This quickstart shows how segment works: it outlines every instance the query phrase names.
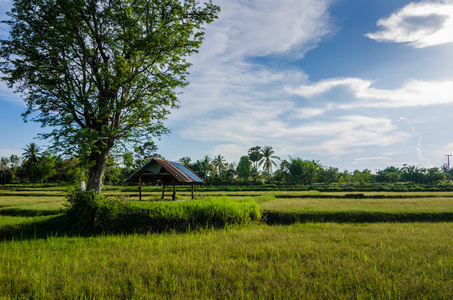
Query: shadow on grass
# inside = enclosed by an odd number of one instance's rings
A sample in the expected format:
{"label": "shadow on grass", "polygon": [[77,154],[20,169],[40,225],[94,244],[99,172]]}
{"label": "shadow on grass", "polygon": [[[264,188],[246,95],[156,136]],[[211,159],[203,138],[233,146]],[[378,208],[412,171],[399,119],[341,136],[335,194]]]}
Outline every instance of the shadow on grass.
{"label": "shadow on grass", "polygon": [[0,227],[0,241],[17,240],[42,239],[47,238],[51,236],[70,236],[72,235],[68,229],[68,223],[65,215],[60,213],[59,215],[42,220],[15,225],[8,225]]}
{"label": "shadow on grass", "polygon": [[[94,231],[80,231],[74,230],[74,224],[70,224],[66,215],[61,213],[56,216],[55,211],[51,214],[55,216],[47,217],[43,220],[16,225],[8,225],[0,228],[0,241],[17,240],[45,239],[49,237],[78,236],[97,236],[105,234],[117,234],[140,233],[150,232],[155,233],[159,233],[171,231],[182,232],[187,232],[196,229],[197,225],[188,220],[173,220],[169,223],[155,222],[147,218],[142,214],[132,214],[121,220],[116,220],[115,228],[121,228],[121,230],[111,231],[101,227],[94,228]],[[296,223],[321,222],[346,223],[402,223],[419,222],[424,223],[449,222],[453,222],[453,212],[445,212],[395,213],[373,212],[307,212],[303,213],[295,212],[278,212],[264,211],[262,215],[263,222],[269,225],[288,225]],[[217,228],[222,226],[214,226],[211,228]]]}
{"label": "shadow on grass", "polygon": [[207,224],[203,220],[180,218],[175,218],[164,221],[152,218],[141,212],[137,211],[138,212],[121,215],[111,220],[94,220],[94,223],[88,222],[76,222],[65,214],[61,212],[59,215],[47,217],[43,220],[35,221],[30,221],[25,223],[13,225],[8,225],[0,227],[0,241],[46,239],[50,237],[89,237],[105,235],[139,234],[152,233],[156,234],[170,232],[185,233],[196,230],[209,228],[213,229],[222,228],[228,224],[218,224],[215,222]]}
{"label": "shadow on grass", "polygon": [[263,214],[263,221],[269,225],[287,225],[296,223],[317,222],[351,223],[395,223],[424,222],[428,223],[443,222],[453,222],[453,212],[424,212],[402,213],[369,212],[362,212],[358,211],[350,212],[277,212],[265,211]]}
{"label": "shadow on grass", "polygon": [[10,208],[2,208],[4,209],[0,209],[0,216],[16,216],[29,217],[42,216],[46,216],[57,215],[62,213],[62,211],[54,210],[46,210],[30,209]]}

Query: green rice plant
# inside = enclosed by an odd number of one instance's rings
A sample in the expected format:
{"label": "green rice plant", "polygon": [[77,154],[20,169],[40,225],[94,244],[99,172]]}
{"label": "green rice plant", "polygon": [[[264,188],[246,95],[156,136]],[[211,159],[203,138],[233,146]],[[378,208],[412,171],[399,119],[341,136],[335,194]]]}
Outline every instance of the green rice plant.
{"label": "green rice plant", "polygon": [[151,230],[155,231],[170,230],[185,230],[188,228],[219,227],[223,227],[232,224],[246,224],[251,221],[260,220],[261,214],[259,206],[252,198],[235,201],[225,197],[208,197],[200,200],[195,200],[171,202],[163,201],[147,203],[141,202],[133,202],[133,206],[142,209],[142,214],[147,213],[147,217],[145,221]]}
{"label": "green rice plant", "polygon": [[115,198],[108,198],[92,192],[85,192],[74,190],[68,194],[66,215],[69,227],[73,231],[82,233],[117,232],[128,232],[180,230],[186,231],[188,228],[221,227],[231,224],[245,224],[253,220],[259,220],[261,215],[259,205],[252,199],[234,201],[224,197],[219,198],[210,197],[199,200],[168,202],[164,201],[154,202],[135,202],[132,206],[130,202]]}

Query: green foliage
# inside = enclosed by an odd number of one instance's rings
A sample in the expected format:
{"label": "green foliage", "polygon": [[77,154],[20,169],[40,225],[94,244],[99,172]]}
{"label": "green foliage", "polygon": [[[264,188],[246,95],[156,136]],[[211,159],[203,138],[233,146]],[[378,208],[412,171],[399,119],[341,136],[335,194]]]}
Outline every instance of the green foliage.
{"label": "green foliage", "polygon": [[198,160],[194,163],[188,165],[193,171],[197,173],[197,175],[206,180],[208,179],[211,174],[213,170],[213,165],[211,159],[208,155],[205,155],[202,160]]}
{"label": "green foliage", "polygon": [[292,176],[291,180],[295,183],[302,184],[314,184],[317,180],[319,171],[321,167],[318,162],[313,161],[303,160],[300,158],[290,158],[290,161],[288,167],[289,172]]}
{"label": "green foliage", "polygon": [[133,205],[120,198],[111,199],[91,191],[72,190],[68,194],[66,208],[67,219],[70,230],[84,234],[90,233],[113,232],[134,232],[149,231],[158,232],[171,230],[184,231],[191,229],[210,227],[222,227],[232,224],[246,224],[252,221],[260,220],[261,216],[259,206],[252,198],[239,201],[234,201],[224,197],[210,197],[200,200],[169,202],[162,201],[153,203],[138,202]]}
{"label": "green foliage", "polygon": [[157,202],[149,204],[143,204],[139,206],[149,212],[149,223],[152,229],[165,230],[171,229],[182,230],[189,228],[196,228],[213,227],[217,228],[232,224],[246,224],[252,221],[259,220],[261,217],[259,206],[253,199],[244,199],[240,201],[233,201],[226,197],[209,197],[199,200],[193,200],[182,202]]}
{"label": "green foliage", "polygon": [[105,1],[101,0],[87,1],[17,0],[8,14],[9,19],[3,22],[10,26],[10,38],[0,41],[0,69],[4,81],[22,95],[27,107],[24,117],[33,116],[32,120],[55,129],[40,136],[53,141],[53,148],[67,154],[75,153],[89,166],[88,187],[100,192],[102,185],[102,177],[108,156],[112,150],[120,150],[119,143],[123,146],[141,145],[169,131],[163,124],[171,108],[178,108],[177,93],[175,89],[186,86],[188,82],[186,78],[190,64],[186,58],[197,51],[203,41],[204,25],[215,20],[220,8],[210,2],[201,4],[196,0],[169,0]]}
{"label": "green foliage", "polygon": [[217,175],[220,176],[223,170],[227,164],[226,165],[226,161],[222,155],[218,155],[216,156],[215,156],[211,163],[212,163],[212,165],[217,171]]}
{"label": "green foliage", "polygon": [[94,231],[96,223],[96,219],[99,215],[100,211],[105,211],[104,207],[105,197],[92,191],[70,190],[68,193],[66,198],[67,202],[65,205],[68,225],[75,231],[85,233]]}
{"label": "green foliage", "polygon": [[246,181],[251,175],[251,170],[252,162],[249,158],[248,156],[242,156],[238,164],[237,169],[238,175],[240,178],[244,178]]}
{"label": "green foliage", "polygon": [[260,146],[254,146],[249,149],[248,152],[249,159],[253,162],[253,167],[254,165],[255,169],[258,169],[258,165],[260,161],[263,157]]}
{"label": "green foliage", "polygon": [[271,146],[263,146],[265,147],[261,148],[261,153],[262,157],[260,162],[263,166],[264,170],[268,172],[269,177],[272,173],[272,171],[273,167],[277,167],[277,165],[276,160],[280,161],[280,157],[273,155],[276,153],[275,152]]}

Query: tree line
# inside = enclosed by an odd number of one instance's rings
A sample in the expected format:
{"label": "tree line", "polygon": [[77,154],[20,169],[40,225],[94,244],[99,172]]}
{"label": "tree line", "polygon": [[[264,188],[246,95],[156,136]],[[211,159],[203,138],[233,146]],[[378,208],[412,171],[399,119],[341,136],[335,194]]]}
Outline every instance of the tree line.
{"label": "tree line", "polygon": [[[417,184],[432,184],[449,179],[449,173],[446,167],[421,168],[414,166],[405,165],[401,168],[390,166],[373,174],[370,170],[341,171],[335,167],[322,165],[319,161],[303,159],[299,157],[290,157],[284,160],[277,156],[271,146],[254,146],[241,156],[238,163],[226,161],[225,157],[219,154],[213,157],[206,155],[201,159],[194,161],[189,157],[182,157],[178,161],[189,167],[209,184],[215,185],[244,184],[257,185],[267,183],[291,185],[309,185],[319,183],[386,183],[409,182]],[[87,180],[89,167],[76,157],[64,157],[56,155],[48,151],[43,151],[35,143],[31,143],[24,148],[22,156],[14,155],[0,158],[0,184],[25,182],[36,183],[59,183],[76,184]],[[109,156],[103,182],[109,185],[123,185],[126,178],[153,158],[165,158],[157,152],[157,146],[152,142],[147,142],[131,151]]]}

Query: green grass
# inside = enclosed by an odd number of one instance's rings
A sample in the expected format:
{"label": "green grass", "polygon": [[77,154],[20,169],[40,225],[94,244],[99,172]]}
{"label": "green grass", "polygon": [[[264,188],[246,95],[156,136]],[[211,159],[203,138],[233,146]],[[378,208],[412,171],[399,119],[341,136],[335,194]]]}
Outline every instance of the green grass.
{"label": "green grass", "polygon": [[379,212],[390,212],[394,213],[403,212],[453,212],[453,197],[429,197],[419,198],[404,198],[400,199],[390,198],[371,199],[325,198],[281,198],[274,201],[267,202],[260,205],[263,209],[272,211],[289,212],[325,211],[356,211]]}
{"label": "green grass", "polygon": [[198,200],[194,200],[170,202],[161,201],[157,202],[151,202],[135,201],[131,202],[131,206],[147,210],[150,218],[162,223],[169,224],[177,222],[181,220],[193,221],[197,224],[201,224],[206,226],[215,225],[241,224],[260,219],[261,215],[259,207],[252,197],[236,201],[232,200],[227,197],[208,197]]}
{"label": "green grass", "polygon": [[332,299],[451,299],[453,295],[453,229],[452,223],[430,224],[379,224],[363,225],[324,223],[312,223],[287,226],[270,227],[262,225],[253,225],[243,228],[232,228],[221,230],[210,230],[185,234],[169,234],[101,236],[88,238],[74,237],[50,237],[46,239],[0,242],[0,294],[8,298],[62,299],[85,298],[96,298],[203,299]]}
{"label": "green grass", "polygon": [[[199,192],[195,195],[201,200],[156,202],[138,201],[127,192],[112,188],[107,191],[109,197],[123,195],[131,207],[149,211],[150,216],[176,221],[201,212],[214,215],[232,211],[242,204],[259,203],[261,209],[281,217],[277,225],[271,226],[264,223],[244,222],[242,226],[225,224],[220,230],[211,226],[154,234],[103,234],[92,236],[75,236],[66,231],[62,212],[63,196],[53,196],[54,186],[48,196],[0,196],[0,299],[70,299],[79,298],[102,299],[350,299],[453,299],[453,221],[440,222],[442,216],[453,216],[453,200],[444,192],[424,194],[413,193],[421,198],[384,198],[389,194],[371,193],[384,196],[378,199],[322,198],[307,198],[327,194],[316,192]],[[190,193],[177,193],[185,199],[190,199]],[[199,218],[205,220],[211,216],[200,213]],[[344,192],[333,195],[345,196]]]}

